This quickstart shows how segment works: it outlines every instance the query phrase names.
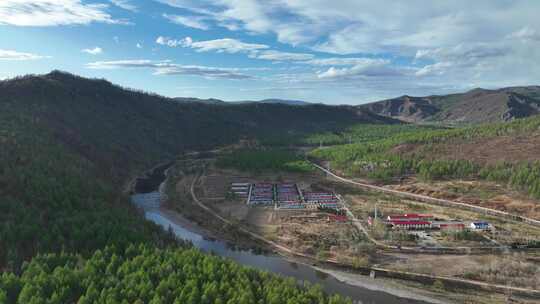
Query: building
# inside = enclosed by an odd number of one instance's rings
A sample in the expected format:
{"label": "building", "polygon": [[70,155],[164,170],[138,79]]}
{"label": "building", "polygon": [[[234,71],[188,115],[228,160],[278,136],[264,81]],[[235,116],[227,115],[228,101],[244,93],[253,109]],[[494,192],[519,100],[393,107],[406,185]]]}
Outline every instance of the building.
{"label": "building", "polygon": [[251,185],[248,183],[231,183],[230,188],[230,192],[237,196],[238,197],[243,198],[247,198],[251,189]]}
{"label": "building", "polygon": [[434,229],[447,230],[464,230],[465,228],[465,223],[458,221],[433,221],[431,222],[433,230]]}
{"label": "building", "polygon": [[399,215],[389,215],[387,218],[388,221],[401,220],[420,220],[427,221],[433,219],[433,215],[427,214],[403,214]]}
{"label": "building", "polygon": [[391,228],[398,229],[414,230],[419,229],[430,229],[431,227],[431,222],[427,221],[411,220],[392,220],[387,223],[393,227]]}
{"label": "building", "polygon": [[471,222],[470,227],[471,229],[478,230],[489,230],[490,228],[490,224],[487,222],[483,221],[480,221],[476,222]]}
{"label": "building", "polygon": [[249,194],[248,203],[250,205],[270,205],[274,203],[274,185],[270,183],[256,183],[251,186]]}

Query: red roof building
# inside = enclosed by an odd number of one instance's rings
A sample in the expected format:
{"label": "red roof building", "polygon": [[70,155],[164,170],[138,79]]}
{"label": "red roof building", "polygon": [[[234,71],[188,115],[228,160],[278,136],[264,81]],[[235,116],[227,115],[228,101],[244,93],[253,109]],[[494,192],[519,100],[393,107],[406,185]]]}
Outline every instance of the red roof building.
{"label": "red roof building", "polygon": [[392,220],[387,223],[391,224],[394,228],[415,229],[420,229],[431,228],[431,222],[427,221],[409,220]]}
{"label": "red roof building", "polygon": [[399,220],[425,220],[433,218],[433,215],[427,214],[403,214],[401,215],[390,215],[387,217],[388,221]]}

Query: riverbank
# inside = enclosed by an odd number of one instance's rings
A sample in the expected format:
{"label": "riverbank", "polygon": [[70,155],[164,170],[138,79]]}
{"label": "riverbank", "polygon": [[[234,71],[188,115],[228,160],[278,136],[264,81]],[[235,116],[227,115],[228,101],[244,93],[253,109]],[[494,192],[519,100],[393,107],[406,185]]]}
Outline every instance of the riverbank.
{"label": "riverbank", "polygon": [[[319,266],[314,266],[315,263],[321,265],[317,260],[299,257],[281,252],[279,256],[273,255],[263,255],[248,248],[261,248],[260,244],[254,245],[249,236],[245,235],[241,238],[244,246],[237,248],[236,239],[240,236],[229,231],[228,226],[232,229],[234,225],[228,225],[211,216],[197,205],[193,187],[198,177],[188,175],[184,182],[191,192],[193,199],[175,203],[181,205],[178,211],[162,208],[163,214],[157,214],[173,222],[183,230],[197,231],[196,242],[195,246],[209,252],[214,252],[219,255],[230,258],[242,264],[264,269],[284,275],[295,277],[301,281],[309,277],[308,281],[320,281],[319,274],[313,280],[313,271],[326,275],[331,275],[332,281],[323,280],[318,283],[325,287],[326,291],[332,293],[351,294],[351,287],[356,287],[361,290],[362,295],[357,298],[358,292],[352,291],[356,299],[364,299],[366,291],[374,294],[370,303],[469,303],[472,298],[474,303],[504,303],[503,294],[488,295],[483,292],[455,290],[445,290],[428,285],[423,285],[413,282],[403,282],[399,279],[389,278],[383,278],[372,279],[366,276],[340,269],[331,265]],[[385,298],[384,293],[393,300],[380,300]],[[186,212],[188,218],[178,212]],[[302,271],[297,271],[298,265],[301,265]],[[165,187],[160,187],[164,193]],[[272,252],[276,248],[269,248]],[[229,238],[231,234],[236,237]],[[185,191],[186,196],[190,191]]]}
{"label": "riverbank", "polygon": [[440,299],[440,295],[419,289],[413,289],[409,287],[405,288],[400,288],[399,283],[385,279],[373,279],[363,275],[351,273],[314,266],[311,267],[328,274],[340,281],[350,285],[388,293],[404,298],[414,299],[436,304],[447,304],[452,302]]}
{"label": "riverbank", "polygon": [[[436,304],[445,304],[452,303],[436,298],[438,295],[422,290],[415,290],[413,291],[409,288],[400,288],[398,284],[392,280],[382,279],[372,279],[366,276],[341,271],[313,265],[313,261],[288,255],[278,255],[285,260],[293,264],[300,264],[306,266],[322,273],[324,273],[345,284],[373,291],[386,293],[401,298]],[[205,239],[212,241],[220,239],[216,234],[209,230],[194,223],[175,211],[163,208],[160,208],[159,211],[162,216],[167,218],[172,222],[194,233],[199,234]],[[274,254],[270,254],[269,257],[274,256]]]}

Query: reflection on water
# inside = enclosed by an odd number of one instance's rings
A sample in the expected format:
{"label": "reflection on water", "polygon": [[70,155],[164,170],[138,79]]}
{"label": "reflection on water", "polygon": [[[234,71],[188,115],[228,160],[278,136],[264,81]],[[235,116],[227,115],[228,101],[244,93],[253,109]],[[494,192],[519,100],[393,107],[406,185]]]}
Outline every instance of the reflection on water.
{"label": "reflection on water", "polygon": [[145,214],[146,218],[164,227],[166,230],[171,229],[179,238],[191,241],[194,246],[206,252],[212,252],[217,255],[231,259],[241,264],[250,266],[280,274],[286,276],[294,277],[300,281],[306,281],[312,283],[320,284],[327,293],[337,293],[352,298],[357,303],[369,304],[376,303],[392,304],[403,303],[407,303],[416,304],[425,302],[397,297],[390,294],[378,291],[373,291],[365,288],[353,286],[339,281],[325,273],[315,270],[308,266],[288,261],[278,256],[258,254],[251,251],[232,249],[226,242],[205,239],[202,235],[193,232],[175,223],[169,219],[157,209],[147,210]]}

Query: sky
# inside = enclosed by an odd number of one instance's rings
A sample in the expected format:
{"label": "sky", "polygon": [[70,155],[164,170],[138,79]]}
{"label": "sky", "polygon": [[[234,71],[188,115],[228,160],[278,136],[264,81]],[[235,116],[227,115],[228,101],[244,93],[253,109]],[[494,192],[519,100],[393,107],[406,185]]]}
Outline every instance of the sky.
{"label": "sky", "polygon": [[292,99],[331,104],[359,104],[403,95],[422,96],[466,91],[478,87],[489,88],[540,84],[540,0],[441,0],[437,1],[305,0],[0,0],[0,80],[26,74],[42,74],[58,69],[87,77],[104,78],[120,85],[173,97],[216,98],[233,101],[272,98]]}

